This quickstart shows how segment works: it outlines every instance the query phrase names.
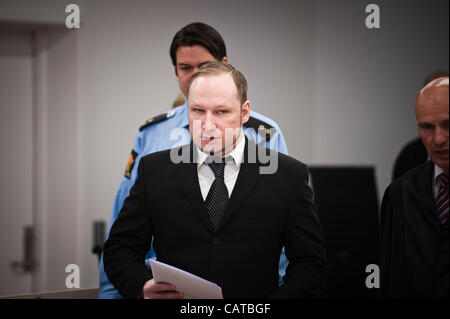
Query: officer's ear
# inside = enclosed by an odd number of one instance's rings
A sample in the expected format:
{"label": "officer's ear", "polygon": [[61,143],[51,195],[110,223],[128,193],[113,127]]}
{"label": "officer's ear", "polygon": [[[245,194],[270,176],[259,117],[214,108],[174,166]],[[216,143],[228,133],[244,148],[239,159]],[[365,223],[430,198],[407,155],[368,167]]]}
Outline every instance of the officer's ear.
{"label": "officer's ear", "polygon": [[226,56],[222,58],[222,62],[228,63],[228,59]]}

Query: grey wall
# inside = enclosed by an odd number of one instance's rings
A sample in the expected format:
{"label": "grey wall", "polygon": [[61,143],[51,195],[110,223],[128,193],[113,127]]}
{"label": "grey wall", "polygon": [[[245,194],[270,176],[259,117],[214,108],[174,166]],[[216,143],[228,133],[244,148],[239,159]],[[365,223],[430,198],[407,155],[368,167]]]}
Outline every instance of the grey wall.
{"label": "grey wall", "polygon": [[448,69],[449,44],[448,39],[449,34],[448,1],[374,1],[381,8],[381,29],[366,29],[364,22],[366,5],[371,2],[348,0],[346,1],[317,1],[315,9],[315,22],[316,42],[314,60],[314,125],[312,162],[326,164],[367,164],[376,166],[380,198],[390,181],[394,160],[405,143],[417,136],[413,109],[416,95],[427,75],[439,69]]}
{"label": "grey wall", "polygon": [[[394,158],[404,143],[416,135],[413,111],[414,97],[428,72],[448,68],[448,1],[331,1],[205,1],[128,1],[97,0],[81,2],[82,29],[81,54],[84,61],[81,116],[82,156],[83,213],[82,260],[82,287],[97,286],[97,260],[90,252],[92,241],[92,221],[102,219],[109,222],[112,206],[138,127],[148,118],[168,110],[179,90],[168,54],[171,38],[179,28],[193,21],[203,21],[216,27],[226,41],[230,62],[242,70],[249,82],[249,96],[255,110],[274,119],[282,128],[291,155],[309,164],[367,164],[376,166],[380,196],[389,182]],[[77,1],[44,1],[38,9],[24,0],[0,2],[0,19],[64,21],[66,13],[60,11],[61,3],[81,3]],[[365,6],[373,2],[381,6],[381,30],[365,29]]]}

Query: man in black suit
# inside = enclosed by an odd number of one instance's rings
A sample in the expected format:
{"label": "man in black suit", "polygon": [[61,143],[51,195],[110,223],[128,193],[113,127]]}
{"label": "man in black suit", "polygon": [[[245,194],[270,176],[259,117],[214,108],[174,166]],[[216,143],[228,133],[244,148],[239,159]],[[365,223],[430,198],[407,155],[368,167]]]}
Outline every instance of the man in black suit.
{"label": "man in black suit", "polygon": [[[189,125],[193,141],[188,145],[146,156],[140,161],[137,180],[124,204],[117,220],[113,225],[104,248],[104,263],[107,276],[125,298],[184,298],[171,283],[156,283],[144,262],[145,254],[148,250],[153,236],[156,255],[159,261],[172,265],[214,282],[221,286],[225,298],[295,298],[319,296],[323,287],[327,269],[325,244],[309,184],[307,166],[290,157],[258,147],[242,134],[242,124],[249,119],[250,103],[247,99],[247,84],[243,75],[230,64],[219,62],[204,64],[192,77],[188,85]],[[283,244],[289,262],[283,285],[278,287],[278,264]]]}
{"label": "man in black suit", "polygon": [[449,161],[449,76],[436,79],[431,82],[420,91],[416,100],[415,111],[419,134],[431,160],[410,171],[394,182],[385,190],[381,211],[381,263],[380,267],[381,275],[381,296],[387,298],[448,298],[449,288],[449,261],[448,214],[449,206],[448,183]]}

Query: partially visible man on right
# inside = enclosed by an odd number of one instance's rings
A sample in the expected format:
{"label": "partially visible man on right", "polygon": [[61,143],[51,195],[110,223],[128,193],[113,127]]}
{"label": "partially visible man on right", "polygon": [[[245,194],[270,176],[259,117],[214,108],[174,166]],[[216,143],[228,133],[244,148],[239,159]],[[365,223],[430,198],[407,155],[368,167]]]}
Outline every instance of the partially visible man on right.
{"label": "partially visible man on right", "polygon": [[[395,161],[393,169],[393,181],[399,178],[411,169],[415,168],[424,163],[428,160],[428,155],[425,147],[420,137],[417,137],[407,143],[402,149]],[[437,71],[428,75],[425,80],[422,86],[424,87],[434,80],[441,77],[448,77],[449,73],[446,71]]]}
{"label": "partially visible man on right", "polygon": [[386,189],[383,199],[380,218],[381,232],[381,257],[380,261],[381,289],[381,296],[385,298],[448,298],[449,292],[449,245],[448,228],[449,198],[448,192],[449,152],[449,76],[433,80],[420,91],[416,100],[415,111],[419,135],[425,146],[430,160],[407,173],[393,183]]}

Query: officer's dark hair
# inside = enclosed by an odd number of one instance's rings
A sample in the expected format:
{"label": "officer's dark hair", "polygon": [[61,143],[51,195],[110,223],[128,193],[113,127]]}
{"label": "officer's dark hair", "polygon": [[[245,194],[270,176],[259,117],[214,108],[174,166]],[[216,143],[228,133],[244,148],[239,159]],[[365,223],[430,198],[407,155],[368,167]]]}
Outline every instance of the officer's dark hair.
{"label": "officer's dark hair", "polygon": [[176,58],[176,51],[181,46],[189,46],[200,45],[209,51],[218,61],[222,61],[223,58],[227,56],[225,43],[222,37],[217,30],[207,24],[199,22],[195,22],[187,25],[178,31],[173,38],[170,48],[170,56],[173,64],[175,67],[177,63]]}

